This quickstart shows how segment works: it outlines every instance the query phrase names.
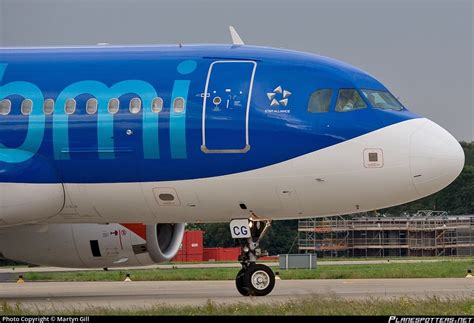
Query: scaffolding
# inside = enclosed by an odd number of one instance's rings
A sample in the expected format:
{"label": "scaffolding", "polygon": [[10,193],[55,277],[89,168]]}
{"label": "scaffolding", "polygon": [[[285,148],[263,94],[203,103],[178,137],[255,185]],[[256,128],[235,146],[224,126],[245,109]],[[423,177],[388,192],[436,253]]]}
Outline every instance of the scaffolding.
{"label": "scaffolding", "polygon": [[474,216],[449,216],[444,212],[420,211],[416,214],[408,217],[360,217],[349,219],[345,219],[341,217],[319,218],[300,220],[298,226],[299,242],[298,240],[299,251],[305,253],[317,253],[319,257],[372,257],[439,256],[474,256]]}

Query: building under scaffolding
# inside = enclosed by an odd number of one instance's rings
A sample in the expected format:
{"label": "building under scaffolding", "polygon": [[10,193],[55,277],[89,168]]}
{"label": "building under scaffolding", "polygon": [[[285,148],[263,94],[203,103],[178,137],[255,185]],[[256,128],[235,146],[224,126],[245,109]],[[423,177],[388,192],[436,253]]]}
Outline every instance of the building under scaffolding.
{"label": "building under scaffolding", "polygon": [[319,257],[392,257],[415,256],[474,256],[474,216],[449,216],[444,212],[421,211],[413,216],[405,217],[359,217],[348,219],[340,217],[320,218],[300,220],[298,228],[299,234],[299,251],[317,253]]}

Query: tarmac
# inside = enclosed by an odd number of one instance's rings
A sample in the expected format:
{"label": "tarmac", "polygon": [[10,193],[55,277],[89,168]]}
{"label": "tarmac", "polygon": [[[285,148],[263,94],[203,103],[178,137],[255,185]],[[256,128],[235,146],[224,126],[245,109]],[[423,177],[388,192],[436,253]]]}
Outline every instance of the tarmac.
{"label": "tarmac", "polygon": [[474,278],[430,278],[428,279],[371,279],[277,280],[275,288],[270,295],[263,297],[242,297],[236,290],[234,281],[166,281],[96,282],[26,282],[21,284],[11,283],[0,283],[0,300],[14,306],[19,303],[24,308],[43,309],[49,308],[60,309],[89,309],[93,307],[119,308],[123,309],[142,308],[167,305],[174,306],[194,306],[205,305],[209,301],[219,304],[252,303],[250,304],[277,303],[311,297],[331,297],[355,299],[368,298],[389,298],[406,296],[413,298],[424,298],[429,296],[456,298],[474,298]]}

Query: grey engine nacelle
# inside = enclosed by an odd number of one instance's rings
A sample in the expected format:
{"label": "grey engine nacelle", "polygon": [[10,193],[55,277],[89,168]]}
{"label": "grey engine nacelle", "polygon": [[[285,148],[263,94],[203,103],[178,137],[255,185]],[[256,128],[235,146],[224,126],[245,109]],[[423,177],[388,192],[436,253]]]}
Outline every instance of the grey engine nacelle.
{"label": "grey engine nacelle", "polygon": [[76,268],[97,268],[125,266],[137,266],[150,265],[171,260],[179,250],[184,234],[184,224],[157,224],[153,225],[135,224],[51,224],[49,225],[28,225],[5,228],[0,231],[0,256],[13,260],[39,265]]}

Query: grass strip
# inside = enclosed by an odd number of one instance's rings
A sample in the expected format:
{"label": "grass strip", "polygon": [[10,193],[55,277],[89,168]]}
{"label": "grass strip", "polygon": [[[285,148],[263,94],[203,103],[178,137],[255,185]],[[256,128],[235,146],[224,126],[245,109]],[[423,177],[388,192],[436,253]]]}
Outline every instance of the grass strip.
{"label": "grass strip", "polygon": [[121,309],[115,308],[93,307],[82,309],[56,309],[52,308],[30,309],[23,308],[21,304],[11,305],[4,303],[0,305],[0,315],[134,315],[424,315],[437,316],[458,315],[467,316],[474,315],[474,299],[449,299],[434,297],[422,299],[405,297],[388,299],[360,299],[352,300],[330,297],[310,297],[308,298],[277,303],[252,305],[244,302],[231,305],[219,305],[210,301],[201,306],[155,306],[147,308]]}
{"label": "grass strip", "polygon": [[[463,261],[443,261],[432,263],[413,263],[409,264],[397,263],[389,263],[379,264],[319,266],[315,269],[303,269],[281,270],[276,267],[272,269],[279,272],[281,279],[343,279],[392,278],[461,278],[466,276],[467,268],[474,267],[474,259]],[[179,268],[174,269],[131,270],[125,271],[121,270],[70,272],[51,272],[25,273],[24,277],[26,281],[119,281],[124,279],[126,274],[130,273],[133,281],[167,281],[190,280],[234,280],[238,268]]]}

